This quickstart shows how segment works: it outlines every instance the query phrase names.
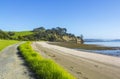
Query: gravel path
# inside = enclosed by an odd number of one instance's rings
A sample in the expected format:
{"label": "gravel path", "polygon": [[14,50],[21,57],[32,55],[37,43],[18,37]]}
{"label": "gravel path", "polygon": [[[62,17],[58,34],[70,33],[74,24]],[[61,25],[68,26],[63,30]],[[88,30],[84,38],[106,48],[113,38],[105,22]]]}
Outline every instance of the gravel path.
{"label": "gravel path", "polygon": [[47,44],[46,42],[34,42],[32,45],[34,49],[42,54],[42,56],[49,58],[51,58],[57,62],[59,64],[69,71],[69,72],[75,76],[79,79],[120,79],[120,58],[109,56],[98,54],[86,52],[78,51],[71,49],[67,48],[54,45]]}
{"label": "gravel path", "polygon": [[34,79],[32,76],[32,72],[31,74],[25,65],[24,61],[20,56],[18,53],[18,52],[17,48],[19,44],[16,44],[9,46],[0,52],[0,79]]}

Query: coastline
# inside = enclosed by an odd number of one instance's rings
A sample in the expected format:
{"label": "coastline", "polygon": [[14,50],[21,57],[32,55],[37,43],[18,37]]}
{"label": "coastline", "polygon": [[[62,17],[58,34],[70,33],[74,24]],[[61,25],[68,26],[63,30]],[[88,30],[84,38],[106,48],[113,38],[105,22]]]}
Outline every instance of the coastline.
{"label": "coastline", "polygon": [[47,44],[46,42],[36,42],[36,43],[34,42],[32,46],[33,46],[34,49],[36,49],[36,51],[41,52],[42,50],[42,54],[43,53],[45,57],[51,58],[59,64],[65,68],[79,79],[120,79],[120,74],[119,76],[120,70],[120,58],[111,56],[103,55],[100,54],[87,52],[79,51],[67,48],[59,46]]}
{"label": "coastline", "polygon": [[77,49],[75,48],[79,49],[92,50],[116,50],[120,49],[119,47],[110,47],[101,45],[93,44],[77,44],[73,42],[46,42],[49,44],[56,45],[69,48],[73,49]]}
{"label": "coastline", "polygon": [[114,47],[110,46],[110,47],[102,45],[94,44],[85,44],[87,43],[83,44],[79,44],[68,42],[47,42],[50,44],[60,46],[65,47],[76,50],[81,51],[83,51],[91,53],[96,53],[110,56],[119,57],[120,57],[120,47]]}
{"label": "coastline", "polygon": [[75,49],[73,50],[81,51],[85,52],[94,53],[105,55],[117,57],[120,57],[120,49],[118,50],[89,50],[79,49]]}

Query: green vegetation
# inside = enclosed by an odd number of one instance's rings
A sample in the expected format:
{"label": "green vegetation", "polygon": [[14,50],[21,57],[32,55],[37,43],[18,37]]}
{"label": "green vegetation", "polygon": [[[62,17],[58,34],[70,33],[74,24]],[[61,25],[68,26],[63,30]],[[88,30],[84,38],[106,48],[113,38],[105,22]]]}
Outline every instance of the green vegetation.
{"label": "green vegetation", "polygon": [[30,67],[32,71],[36,73],[38,79],[77,79],[71,75],[65,70],[60,66],[52,60],[50,59],[46,59],[41,56],[36,52],[34,51],[30,45],[32,43],[28,42],[26,43],[25,43],[19,46],[19,49],[26,62],[27,62],[29,67]]}
{"label": "green vegetation", "polygon": [[76,49],[78,48],[79,49],[94,50],[112,50],[117,48],[110,47],[100,46],[96,45],[84,44],[78,44],[70,42],[49,42],[49,44],[57,45],[69,48]]}
{"label": "green vegetation", "polygon": [[10,39],[10,38],[7,32],[5,32],[1,30],[0,31],[0,39]]}
{"label": "green vegetation", "polygon": [[13,31],[7,32],[0,30],[0,39],[8,39],[19,40],[30,41],[28,40],[33,41],[37,41],[41,40],[50,41],[76,41],[78,39],[84,39],[81,37],[75,36],[74,34],[68,33],[67,34],[67,29],[65,28],[58,27],[50,29],[46,29],[43,27],[38,27],[40,28],[36,28],[31,31],[27,31],[15,32]]}
{"label": "green vegetation", "polygon": [[0,51],[6,47],[12,44],[14,44],[20,41],[10,40],[0,40]]}
{"label": "green vegetation", "polygon": [[13,37],[11,38],[17,39],[23,36],[30,35],[34,33],[31,31],[22,31],[20,32],[12,32],[15,34],[11,36]]}

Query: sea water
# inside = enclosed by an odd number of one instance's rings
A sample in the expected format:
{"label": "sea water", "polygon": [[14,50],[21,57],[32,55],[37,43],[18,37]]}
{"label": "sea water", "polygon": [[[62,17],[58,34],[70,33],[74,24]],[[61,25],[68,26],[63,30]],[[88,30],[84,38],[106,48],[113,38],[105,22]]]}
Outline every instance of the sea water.
{"label": "sea water", "polygon": [[113,41],[109,42],[85,42],[85,44],[93,44],[105,46],[114,47],[120,47],[120,41],[114,42],[116,41]]}
{"label": "sea water", "polygon": [[[107,55],[113,56],[120,57],[120,49],[116,50],[83,50],[81,51],[85,51],[93,53],[97,53]],[[120,41],[115,42],[111,41],[113,42],[85,42],[85,44],[92,44],[104,46],[113,47],[120,47]],[[76,50],[80,50],[82,49],[78,49]]]}

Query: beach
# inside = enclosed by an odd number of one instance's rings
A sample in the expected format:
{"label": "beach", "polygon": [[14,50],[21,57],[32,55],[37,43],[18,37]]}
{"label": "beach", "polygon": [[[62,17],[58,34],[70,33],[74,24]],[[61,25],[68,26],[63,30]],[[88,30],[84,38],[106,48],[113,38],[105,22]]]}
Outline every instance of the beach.
{"label": "beach", "polygon": [[63,67],[76,77],[78,79],[120,79],[120,74],[119,76],[120,70],[120,58],[118,57],[116,57],[104,55],[93,53],[86,52],[74,50],[69,48],[61,47],[62,46],[51,45],[46,42],[33,42],[32,46],[36,51],[40,52],[41,55],[47,58],[51,58],[52,59]]}

